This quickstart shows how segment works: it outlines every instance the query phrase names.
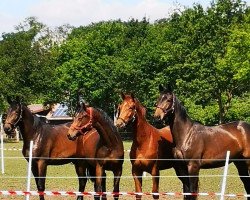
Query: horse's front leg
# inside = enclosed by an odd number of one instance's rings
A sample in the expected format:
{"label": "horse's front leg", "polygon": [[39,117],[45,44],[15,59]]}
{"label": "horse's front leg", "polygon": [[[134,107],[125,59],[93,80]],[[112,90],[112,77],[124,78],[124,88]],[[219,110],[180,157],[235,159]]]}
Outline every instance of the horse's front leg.
{"label": "horse's front leg", "polygon": [[[139,170],[134,164],[132,167],[132,173],[134,180],[135,185],[135,189],[136,193],[141,193],[142,191],[142,176],[143,172],[140,168]],[[136,200],[140,200],[142,196],[143,195],[136,195]]]}
{"label": "horse's front leg", "polygon": [[[122,174],[122,166],[118,167],[113,171],[114,176],[114,180],[113,187],[114,187],[113,192],[115,193],[119,193],[120,189],[119,191],[120,178]],[[114,197],[115,200],[118,200],[119,198],[119,194],[115,194]]]}
{"label": "horse's front leg", "polygon": [[[47,168],[47,164],[46,164],[45,160],[38,160],[37,163],[37,174],[35,175],[34,173],[34,176],[38,176],[37,177],[36,181],[37,185],[37,188],[39,192],[44,192],[45,190],[45,184]],[[44,196],[42,193],[40,196],[39,194],[40,200],[44,200]],[[33,167],[32,168],[33,170]]]}
{"label": "horse's front leg", "polygon": [[[153,185],[152,189],[152,193],[159,193],[159,175],[160,173],[157,167],[157,164],[155,164],[152,169],[152,173],[151,171]],[[154,200],[155,199],[159,199],[159,195],[153,195]]]}
{"label": "horse's front leg", "polygon": [[[40,191],[39,186],[40,185],[39,180],[40,178],[38,172],[38,166],[37,162],[32,162],[32,167],[31,168],[33,175],[34,176],[37,188],[38,191]],[[40,195],[39,198],[40,196],[40,200],[44,200],[44,195]]]}
{"label": "horse's front leg", "polygon": [[[189,193],[191,191],[189,186],[190,186],[188,174],[188,168],[185,162],[180,159],[178,159],[178,160],[174,162],[174,166],[173,166],[175,170],[177,176],[181,181],[183,185],[183,192],[185,193]],[[185,195],[184,196],[184,200],[188,200],[190,197],[191,196]]]}
{"label": "horse's front leg", "polygon": [[189,181],[190,185],[190,192],[195,194],[196,195],[192,195],[191,194],[190,199],[193,200],[197,199],[197,195],[199,190],[198,186],[199,178],[199,174],[200,166],[198,162],[196,161],[189,161],[188,166]]}
{"label": "horse's front leg", "polygon": [[[80,162],[81,163],[77,162],[75,165],[75,169],[78,177],[79,185],[79,192],[84,192],[87,180],[86,173],[86,163]],[[83,200],[83,196],[77,196],[77,200]]]}
{"label": "horse's front leg", "polygon": [[[103,170],[103,166],[98,163],[96,165],[96,177],[95,186],[95,190],[97,193],[101,193],[102,191],[102,180]],[[97,195],[96,194],[95,199],[100,199],[100,196],[102,195]]]}

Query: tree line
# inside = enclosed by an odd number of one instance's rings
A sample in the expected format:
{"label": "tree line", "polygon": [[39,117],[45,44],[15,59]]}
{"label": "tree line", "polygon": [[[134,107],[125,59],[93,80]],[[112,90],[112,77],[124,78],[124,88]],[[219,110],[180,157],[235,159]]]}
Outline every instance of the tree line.
{"label": "tree line", "polygon": [[211,3],[209,7],[204,8],[199,4],[195,4],[190,8],[174,11],[168,18],[160,19],[151,24],[145,17],[141,20],[131,19],[127,21],[115,20],[98,22],[85,26],[76,27],[65,25],[52,30],[40,22],[34,17],[30,17],[16,27],[16,32],[3,33],[0,42],[0,86],[1,90],[0,103],[0,108],[3,113],[6,108],[6,96],[21,96],[25,103],[41,103],[48,104],[56,102],[64,102],[73,111],[79,98],[87,101],[91,105],[98,107],[113,115],[114,107],[120,100],[120,92],[127,92],[132,93],[147,107],[149,119],[152,114],[158,93],[158,84],[170,84],[174,89],[175,94],[179,97],[193,119],[208,125],[216,124],[236,120],[244,120],[250,122],[250,18],[249,7],[242,0],[218,0]]}

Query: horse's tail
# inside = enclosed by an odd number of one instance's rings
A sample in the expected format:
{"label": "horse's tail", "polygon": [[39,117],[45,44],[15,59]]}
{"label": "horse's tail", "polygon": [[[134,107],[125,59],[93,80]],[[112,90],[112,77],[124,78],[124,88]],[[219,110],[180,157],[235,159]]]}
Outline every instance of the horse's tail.
{"label": "horse's tail", "polygon": [[92,180],[90,181],[95,182],[95,167],[91,166],[87,166],[89,167],[86,169],[86,174],[89,180]]}

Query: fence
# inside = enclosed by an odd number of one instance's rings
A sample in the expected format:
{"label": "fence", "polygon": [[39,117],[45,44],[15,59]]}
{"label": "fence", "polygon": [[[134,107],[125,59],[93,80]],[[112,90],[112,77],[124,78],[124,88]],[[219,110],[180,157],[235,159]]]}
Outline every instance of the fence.
{"label": "fence", "polygon": [[[221,191],[219,192],[203,192],[195,194],[193,193],[171,192],[163,192],[157,193],[145,192],[141,193],[131,192],[122,192],[118,193],[118,194],[122,196],[132,196],[139,195],[146,196],[150,195],[169,196],[191,195],[206,196],[218,196],[222,200],[226,197],[248,197],[248,195],[242,194],[225,194],[225,192],[227,177],[228,164],[229,156],[229,151],[227,154],[223,175],[221,175],[222,179],[221,184]],[[12,195],[25,196],[28,200],[30,195],[40,195],[41,193],[42,192],[32,191],[30,190],[31,178],[32,178],[31,167],[31,162],[29,162],[27,166],[26,188],[26,190],[24,191],[16,190],[18,191],[0,191],[0,195]],[[56,196],[60,195],[65,196],[76,196],[74,195],[92,196],[97,194],[100,195],[100,193],[90,192],[82,192],[82,193],[71,191],[45,191],[43,194],[51,196],[55,195]],[[33,144],[32,142],[30,146],[30,151],[29,160],[31,160],[32,156],[32,151],[31,151]],[[105,192],[106,195],[111,196],[117,193],[109,192]],[[20,149],[14,149],[14,151],[18,150]],[[5,149],[6,151],[11,149]],[[124,159],[127,161],[130,159]],[[127,178],[133,178],[131,177],[133,176],[129,177]]]}
{"label": "fence", "polygon": [[[220,192],[202,192],[194,194],[195,193],[184,193],[175,191],[173,192],[161,192],[157,193],[145,192],[141,193],[131,192],[122,192],[118,193],[118,194],[122,196],[133,196],[138,195],[147,196],[151,195],[168,196],[174,196],[172,197],[178,196],[189,195],[206,196],[210,197],[214,196],[218,197],[222,200],[226,197],[250,197],[250,195],[244,194],[225,194],[227,182],[228,164],[230,151],[229,153],[228,151],[225,160],[225,164],[223,172],[223,175],[218,175],[222,178],[220,188]],[[25,196],[27,200],[28,200],[31,195],[38,195],[42,194],[41,192],[33,191],[31,191],[31,181],[32,177],[31,168],[31,163],[30,161],[27,165],[26,188],[24,191],[17,190],[9,190],[11,191],[6,190],[0,191],[0,196],[3,195],[10,195]],[[57,195],[66,196],[73,196],[80,195],[87,196],[100,195],[104,193],[86,192],[63,191],[44,191],[43,194],[50,196],[59,196]],[[1,170],[3,175],[5,173],[4,164],[4,151],[8,151],[10,150],[15,151],[19,151],[22,149],[4,149],[3,140],[3,134],[2,123],[1,126]],[[30,144],[30,145],[30,152],[29,159],[31,162],[32,156],[33,143]],[[106,195],[111,196],[117,193],[109,192],[105,192]],[[128,177],[122,177],[124,178],[128,178],[132,179],[132,176]],[[124,160],[128,161],[131,159],[125,159]],[[22,156],[20,158],[24,160]],[[163,178],[163,176],[159,177]],[[150,175],[149,178],[151,178]],[[12,158],[15,159],[17,158]],[[64,178],[66,177],[61,177]]]}

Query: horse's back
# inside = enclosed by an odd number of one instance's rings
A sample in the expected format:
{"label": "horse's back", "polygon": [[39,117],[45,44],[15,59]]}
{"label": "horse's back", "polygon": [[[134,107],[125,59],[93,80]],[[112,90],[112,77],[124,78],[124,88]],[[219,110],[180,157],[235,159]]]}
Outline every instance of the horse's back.
{"label": "horse's back", "polygon": [[[221,158],[226,155],[226,151],[230,151],[231,157],[238,157],[240,154],[244,157],[250,157],[250,126],[247,122],[239,121],[234,121],[236,122],[231,122],[223,124],[216,126],[208,127],[210,126],[196,125],[196,127],[193,131],[200,134],[196,134],[196,138],[193,138],[194,143],[196,140],[196,147],[197,145],[196,153],[200,150],[204,152],[203,155],[204,158]],[[201,146],[205,149],[200,149],[199,146]],[[206,149],[206,151],[203,150]]]}

